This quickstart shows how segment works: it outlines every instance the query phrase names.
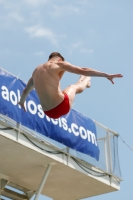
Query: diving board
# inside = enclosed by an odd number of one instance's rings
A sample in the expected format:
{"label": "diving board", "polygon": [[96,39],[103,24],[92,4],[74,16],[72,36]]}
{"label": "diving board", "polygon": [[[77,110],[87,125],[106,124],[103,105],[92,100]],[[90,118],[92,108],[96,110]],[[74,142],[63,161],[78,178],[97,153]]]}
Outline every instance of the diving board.
{"label": "diving board", "polygon": [[[0,131],[0,172],[3,176],[3,179],[9,181],[9,183],[13,183],[34,193],[37,191],[43,176],[48,164],[52,164],[52,166],[48,177],[43,189],[41,193],[45,195],[50,197],[55,200],[62,200],[78,199],[85,198],[110,192],[116,191],[120,189],[120,180],[118,180],[114,177],[109,174],[102,171],[96,168],[90,164],[83,161],[72,156],[67,152],[47,143],[49,142],[42,141],[35,137],[35,135],[31,132],[27,131],[23,128],[17,126],[17,124],[11,122],[11,120],[1,116],[0,125],[1,130]],[[86,171],[83,170],[78,164],[85,166],[84,168]],[[7,126],[9,130],[4,130]],[[93,171],[94,175],[89,173]],[[12,127],[14,129],[11,129],[8,127]],[[40,149],[45,149],[44,151]],[[36,144],[37,146],[33,145]]]}

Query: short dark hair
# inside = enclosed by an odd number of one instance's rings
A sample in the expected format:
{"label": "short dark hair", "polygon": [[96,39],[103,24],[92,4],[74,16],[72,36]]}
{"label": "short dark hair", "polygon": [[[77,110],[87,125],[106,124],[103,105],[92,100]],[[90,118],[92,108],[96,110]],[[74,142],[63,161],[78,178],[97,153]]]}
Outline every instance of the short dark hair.
{"label": "short dark hair", "polygon": [[65,60],[63,56],[59,53],[58,52],[55,52],[51,53],[48,60],[49,60],[54,57],[60,57],[62,60],[63,62]]}

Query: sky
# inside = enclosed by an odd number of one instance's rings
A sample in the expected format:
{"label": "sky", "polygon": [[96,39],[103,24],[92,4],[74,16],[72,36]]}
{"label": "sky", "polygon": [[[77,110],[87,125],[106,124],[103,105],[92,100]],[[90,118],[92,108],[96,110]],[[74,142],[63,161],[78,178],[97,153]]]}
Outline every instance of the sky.
{"label": "sky", "polygon": [[[20,0],[0,0],[0,66],[6,70],[27,82],[31,76],[34,69],[40,64],[46,62],[50,53],[54,51],[60,52],[67,61],[75,65],[82,67],[89,67],[104,72],[113,74],[118,73],[123,74],[123,78],[114,80],[114,85],[105,78],[91,78],[91,88],[76,96],[73,108],[84,114],[92,119],[97,121],[118,133],[129,146],[133,148],[133,86],[132,78],[133,74],[133,0],[113,0],[109,1],[105,0],[75,0],[71,1],[65,0]],[[91,200],[124,200],[126,199],[131,200],[133,195],[132,184],[133,186],[133,150],[126,146],[119,138],[119,156],[122,175],[123,180],[120,185],[120,191],[89,198]],[[66,73],[61,81],[61,85],[62,89],[74,83],[79,79],[78,75]],[[40,195],[39,200],[48,200],[49,198]]]}

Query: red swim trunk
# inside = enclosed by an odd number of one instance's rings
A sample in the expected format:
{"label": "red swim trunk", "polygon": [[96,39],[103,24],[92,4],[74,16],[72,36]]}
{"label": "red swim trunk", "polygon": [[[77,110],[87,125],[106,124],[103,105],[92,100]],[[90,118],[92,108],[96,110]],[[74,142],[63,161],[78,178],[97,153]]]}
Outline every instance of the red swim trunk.
{"label": "red swim trunk", "polygon": [[44,111],[45,114],[51,118],[56,119],[62,116],[63,115],[67,114],[68,113],[70,109],[69,98],[67,94],[66,93],[62,93],[64,94],[64,99],[59,105],[52,109],[47,111]]}

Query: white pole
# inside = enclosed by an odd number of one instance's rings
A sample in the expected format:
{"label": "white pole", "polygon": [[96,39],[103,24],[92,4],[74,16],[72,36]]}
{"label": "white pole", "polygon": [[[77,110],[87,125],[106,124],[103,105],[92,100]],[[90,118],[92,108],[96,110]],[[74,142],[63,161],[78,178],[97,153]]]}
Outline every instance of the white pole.
{"label": "white pole", "polygon": [[106,133],[107,137],[107,146],[108,150],[107,148],[108,152],[108,160],[109,166],[110,170],[109,168],[109,172],[112,176],[113,172],[112,165],[112,161],[111,151],[110,138],[109,131],[108,129]]}
{"label": "white pole", "polygon": [[47,168],[45,172],[42,180],[39,187],[36,195],[34,199],[34,200],[38,200],[38,198],[43,188],[49,173],[52,166],[51,164],[48,164]]}

